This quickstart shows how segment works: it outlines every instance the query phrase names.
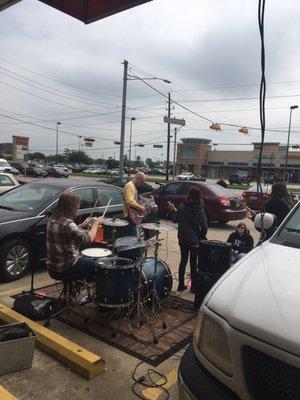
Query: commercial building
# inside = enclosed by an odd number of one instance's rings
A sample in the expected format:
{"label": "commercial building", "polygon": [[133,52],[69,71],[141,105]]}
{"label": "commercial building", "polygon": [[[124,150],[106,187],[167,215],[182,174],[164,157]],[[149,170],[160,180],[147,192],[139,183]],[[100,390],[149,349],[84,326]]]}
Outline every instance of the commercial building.
{"label": "commercial building", "polygon": [[[252,143],[253,149],[244,151],[225,151],[213,150],[211,141],[207,139],[197,138],[184,138],[177,146],[177,153],[176,168],[177,174],[187,171],[210,178],[228,178],[229,174],[239,173],[255,178],[257,167],[260,148],[260,143],[256,142]],[[263,176],[275,176],[279,178],[283,178],[286,158],[286,146],[282,145],[278,142],[268,142],[264,144],[262,156],[262,162]],[[290,148],[288,153],[287,172],[289,182],[300,183],[300,151]]]}

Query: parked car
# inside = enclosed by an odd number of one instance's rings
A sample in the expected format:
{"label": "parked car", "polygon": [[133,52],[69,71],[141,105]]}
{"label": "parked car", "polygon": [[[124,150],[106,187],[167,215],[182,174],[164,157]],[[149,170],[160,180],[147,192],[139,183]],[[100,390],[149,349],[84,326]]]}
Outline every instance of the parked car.
{"label": "parked car", "polygon": [[58,178],[63,177],[67,178],[69,175],[70,174],[63,169],[64,168],[56,167],[48,167],[46,171],[48,176],[53,177],[54,177]]}
{"label": "parked car", "polygon": [[47,176],[47,172],[43,169],[39,167],[29,166],[24,169],[24,175],[26,170],[26,176],[38,177],[42,177],[46,178]]}
{"label": "parked car", "polygon": [[264,179],[264,183],[267,184],[272,184],[282,181],[282,179],[280,179],[276,176],[270,175],[269,176],[265,176]]}
{"label": "parked car", "polygon": [[11,167],[7,160],[2,158],[0,158],[0,172],[9,172],[7,173],[11,172]]}
{"label": "parked car", "polygon": [[164,175],[167,173],[161,169],[155,168],[153,168],[149,170],[149,175]]}
{"label": "parked car", "polygon": [[12,165],[11,167],[11,171],[10,172],[14,175],[19,175],[20,171],[14,167]]}
{"label": "parked car", "polygon": [[12,189],[15,187],[19,186],[19,182],[16,180],[12,174],[0,172],[0,194],[10,190],[11,189]]}
{"label": "parked car", "polygon": [[230,184],[243,184],[241,183],[249,184],[252,180],[252,178],[248,176],[244,175],[235,174],[231,174],[228,179]]}
{"label": "parked car", "polygon": [[[258,400],[277,399],[292,400],[300,398],[300,338],[299,333],[300,273],[299,269],[300,249],[300,203],[297,204],[270,239],[254,249],[227,271],[213,286],[202,303],[195,326],[193,341],[183,356],[179,368],[178,376],[179,400],[209,400],[213,399],[242,400]],[[275,221],[269,213],[262,218],[260,213],[255,219],[256,227],[261,228],[261,217],[265,226],[270,220],[269,228]]]}
{"label": "parked car", "polygon": [[205,177],[194,175],[196,176],[193,176],[188,180],[193,181],[198,181],[205,182],[206,180],[206,178]]}
{"label": "parked car", "polygon": [[217,221],[220,223],[226,223],[232,220],[240,220],[245,218],[247,214],[242,196],[233,195],[233,193],[219,185],[215,184],[208,184],[204,182],[188,181],[189,182],[176,181],[168,184],[163,185],[152,193],[158,208],[158,212],[161,217],[169,217],[171,216],[167,202],[170,201],[177,207],[184,201],[190,188],[195,186],[201,190],[204,200],[204,206],[207,216],[208,222]]}
{"label": "parked car", "polygon": [[180,180],[190,180],[193,176],[194,178],[194,174],[193,174],[189,172],[182,172],[181,174],[177,176],[177,179]]}
{"label": "parked car", "polygon": [[21,173],[22,173],[24,169],[24,165],[21,164],[17,162],[10,161],[9,163],[11,167],[15,168],[16,169]]}
{"label": "parked car", "polygon": [[268,200],[271,194],[272,188],[272,186],[268,185],[261,185],[261,189],[255,184],[248,189],[243,192],[242,195],[244,199],[246,205],[250,208],[255,211],[259,211],[263,208],[262,207],[266,200]]}
{"label": "parked car", "polygon": [[[122,218],[123,214],[123,189],[102,183],[89,181],[48,179],[29,183],[18,187],[0,195],[0,280],[11,281],[21,278],[32,265],[37,266],[45,257],[46,252],[45,231],[48,218],[56,203],[58,198],[63,191],[71,191],[77,193],[81,199],[80,207],[75,222],[80,223],[92,214],[97,216],[102,214],[109,199],[112,199],[106,215],[110,217]],[[110,230],[105,227],[104,238],[110,238]],[[99,197],[100,207],[93,208],[97,197]],[[124,236],[126,231],[120,229],[116,234]]]}
{"label": "parked car", "polygon": [[[113,185],[118,186],[123,188],[127,182],[131,180],[131,178],[125,177],[124,177],[120,180],[119,176],[115,178],[111,178],[106,181],[106,183]],[[139,194],[150,193],[152,193],[155,189],[153,186],[146,182],[143,185],[137,188]]]}

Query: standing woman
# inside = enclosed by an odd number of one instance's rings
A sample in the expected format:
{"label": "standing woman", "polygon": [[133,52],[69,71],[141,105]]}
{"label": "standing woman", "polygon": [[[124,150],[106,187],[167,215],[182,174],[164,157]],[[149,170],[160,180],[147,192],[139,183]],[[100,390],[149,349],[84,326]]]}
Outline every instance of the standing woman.
{"label": "standing woman", "polygon": [[277,219],[277,225],[279,226],[284,219],[292,208],[294,204],[285,184],[281,182],[273,184],[271,195],[269,200],[265,204],[265,212],[270,213],[275,215]]}
{"label": "standing woman", "polygon": [[[74,222],[74,220],[80,204],[80,197],[76,194],[72,192],[63,192],[59,198],[55,208],[47,224],[46,245],[47,243],[47,257],[46,264],[48,270],[60,275],[61,279],[79,279],[92,278],[95,271],[95,261],[90,258],[81,256],[77,246],[80,244],[87,244],[92,243],[96,236],[98,226],[103,224],[103,218],[100,217],[95,220],[88,218],[79,226]],[[82,229],[87,227],[87,230]]]}
{"label": "standing woman", "polygon": [[195,275],[197,267],[199,244],[200,241],[206,238],[207,230],[207,220],[203,205],[202,193],[198,188],[192,187],[189,191],[186,200],[181,204],[177,210],[174,206],[170,206],[171,209],[177,212],[178,230],[178,240],[181,254],[181,258],[179,268],[179,281],[178,292],[187,289],[184,282],[186,266],[189,258],[190,259],[191,279],[191,292],[194,292]]}

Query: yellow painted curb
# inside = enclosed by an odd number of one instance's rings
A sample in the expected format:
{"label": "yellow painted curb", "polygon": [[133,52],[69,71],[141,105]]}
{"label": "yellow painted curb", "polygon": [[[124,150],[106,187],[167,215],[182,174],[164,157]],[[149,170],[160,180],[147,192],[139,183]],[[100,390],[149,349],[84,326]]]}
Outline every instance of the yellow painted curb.
{"label": "yellow painted curb", "polygon": [[[159,397],[163,392],[164,391],[159,388],[147,388],[142,391],[142,395],[148,399],[151,400],[157,400]],[[174,385],[177,381],[178,368],[175,368],[175,369],[171,371],[166,375],[167,381],[167,383],[162,386],[166,389],[168,389]],[[162,379],[157,382],[157,384],[161,384],[165,381]]]}
{"label": "yellow painted curb", "polygon": [[0,400],[17,400],[16,397],[15,397],[7,391],[0,385]]}
{"label": "yellow painted curb", "polygon": [[81,375],[89,379],[90,379],[105,371],[105,363],[103,359],[97,355],[87,350],[71,341],[43,326],[27,318],[5,306],[0,303],[0,320],[1,320],[7,323],[24,322],[34,331],[37,337],[36,343],[38,348],[57,359]]}

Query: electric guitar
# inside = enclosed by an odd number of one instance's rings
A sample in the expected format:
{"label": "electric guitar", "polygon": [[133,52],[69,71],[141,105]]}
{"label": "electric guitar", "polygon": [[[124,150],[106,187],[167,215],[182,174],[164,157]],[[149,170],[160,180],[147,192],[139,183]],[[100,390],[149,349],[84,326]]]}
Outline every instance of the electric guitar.
{"label": "electric guitar", "polygon": [[145,201],[141,200],[137,203],[145,207],[145,212],[140,211],[128,206],[127,206],[129,217],[132,222],[137,225],[141,224],[143,220],[150,212],[155,210],[156,208],[157,210],[157,206],[153,198],[149,198],[151,199]]}

